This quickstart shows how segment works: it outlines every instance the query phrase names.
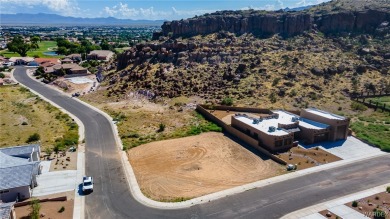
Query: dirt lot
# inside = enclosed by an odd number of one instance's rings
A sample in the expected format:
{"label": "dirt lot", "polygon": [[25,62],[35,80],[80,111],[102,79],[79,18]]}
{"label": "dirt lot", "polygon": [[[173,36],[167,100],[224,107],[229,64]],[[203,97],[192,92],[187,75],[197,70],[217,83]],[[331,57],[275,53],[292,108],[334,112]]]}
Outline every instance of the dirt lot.
{"label": "dirt lot", "polygon": [[352,207],[352,202],[346,204],[346,206],[350,207],[359,212],[368,216],[373,219],[374,217],[374,209],[379,209],[383,211],[389,218],[390,214],[390,193],[384,192],[377,194],[358,200],[355,200],[359,203],[357,207]]}
{"label": "dirt lot", "polygon": [[[41,205],[40,214],[46,215],[42,218],[51,219],[68,219],[73,217],[74,199],[74,192],[72,191],[73,192],[57,193],[59,194],[44,196],[40,197],[40,199],[51,198],[55,198],[63,196],[67,196],[67,201],[57,201],[43,202],[39,204]],[[17,207],[15,209],[16,215],[18,219],[29,219],[30,217],[28,216],[31,211],[30,209],[30,205],[25,206]],[[62,213],[58,212],[61,208],[62,207],[64,207],[64,211]]]}
{"label": "dirt lot", "polygon": [[52,161],[50,167],[50,171],[54,171],[71,170],[77,170],[77,151],[73,152],[66,151],[66,153],[61,151],[57,156],[53,151],[50,155],[51,156],[44,156],[44,158],[43,160],[47,159]]}
{"label": "dirt lot", "polygon": [[139,146],[128,151],[129,160],[135,172],[139,184],[144,194],[153,199],[164,201],[178,201],[211,193],[278,175],[284,173],[284,167],[276,163],[270,159],[264,160],[257,156],[229,138],[220,133],[209,132],[196,136],[170,140],[155,142]]}
{"label": "dirt lot", "polygon": [[278,156],[287,162],[293,164],[297,164],[298,166],[298,170],[304,169],[319,165],[333,162],[341,160],[342,159],[338,157],[319,148],[306,149],[298,147],[293,147],[295,148],[292,148],[287,152],[279,154]]}

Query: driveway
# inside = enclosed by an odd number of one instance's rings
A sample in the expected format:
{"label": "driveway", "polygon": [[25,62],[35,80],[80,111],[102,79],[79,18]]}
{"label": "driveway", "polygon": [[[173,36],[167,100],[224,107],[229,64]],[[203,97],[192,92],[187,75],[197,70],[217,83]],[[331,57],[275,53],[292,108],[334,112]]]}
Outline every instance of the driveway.
{"label": "driveway", "polygon": [[76,177],[77,171],[75,170],[65,170],[63,171],[58,171],[42,173],[42,174],[37,176],[37,178],[38,186],[33,189],[33,196],[41,196],[70,191],[74,190],[77,186],[77,175]]}
{"label": "driveway", "polygon": [[322,142],[314,144],[308,145],[300,145],[305,148],[309,148],[318,147],[343,159],[344,160],[363,158],[368,156],[372,156],[381,154],[385,154],[387,153],[383,152],[378,148],[369,145],[352,136],[350,136],[345,140],[333,142]]}

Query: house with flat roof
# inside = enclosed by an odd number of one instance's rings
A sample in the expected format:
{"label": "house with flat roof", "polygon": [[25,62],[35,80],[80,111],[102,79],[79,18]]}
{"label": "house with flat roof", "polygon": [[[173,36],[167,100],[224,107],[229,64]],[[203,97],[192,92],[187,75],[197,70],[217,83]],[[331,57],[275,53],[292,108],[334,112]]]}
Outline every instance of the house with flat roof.
{"label": "house with flat roof", "polygon": [[113,57],[114,53],[112,51],[108,50],[92,50],[87,56],[87,60],[95,60],[108,61]]}
{"label": "house with flat roof", "polygon": [[[299,140],[309,144],[324,141],[333,141],[341,139],[346,139],[348,130],[349,119],[312,108],[301,111],[301,116],[281,110],[274,110],[270,116],[251,117],[245,114],[237,114],[231,118],[231,126],[237,129],[249,136],[258,141],[258,145],[263,147],[271,151],[282,151],[291,148]],[[337,117],[337,121],[333,119]]]}
{"label": "house with flat roof", "polygon": [[40,160],[40,146],[35,144],[27,145],[3,148],[0,148],[0,200],[3,202],[11,202],[26,199],[31,197],[32,193],[32,189],[37,186],[36,176],[41,173]]}

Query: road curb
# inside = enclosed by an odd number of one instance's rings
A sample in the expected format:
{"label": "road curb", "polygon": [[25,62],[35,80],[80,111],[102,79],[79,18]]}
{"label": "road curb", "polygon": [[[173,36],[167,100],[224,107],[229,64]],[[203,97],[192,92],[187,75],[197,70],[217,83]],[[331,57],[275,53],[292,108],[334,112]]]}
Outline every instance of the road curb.
{"label": "road curb", "polygon": [[[79,133],[79,142],[83,141],[85,137],[85,129],[84,125],[79,118],[75,116],[66,110],[55,103],[51,101],[37,92],[21,83],[14,78],[13,74],[15,69],[12,69],[10,73],[11,73],[11,79],[18,83],[21,86],[26,88],[31,92],[38,96],[42,99],[54,106],[62,112],[67,114],[76,122],[79,127],[78,131]],[[77,186],[75,189],[75,196],[73,214],[73,219],[84,219],[85,217],[84,211],[85,207],[85,198],[78,195]],[[80,174],[85,174],[85,159],[83,159],[85,156],[84,148],[81,152],[78,146],[77,172],[77,176],[78,178]],[[26,69],[26,74],[31,78],[35,80],[35,79],[30,76],[27,72],[27,71],[31,69]],[[80,157],[82,160],[79,160]],[[77,178],[76,181],[77,183]]]}
{"label": "road curb", "polygon": [[381,192],[384,192],[387,186],[390,186],[390,182],[386,184],[382,185],[369,189],[359,192],[351,194],[328,201],[304,208],[293,212],[281,217],[281,219],[297,219],[302,218],[321,211],[331,208],[335,206],[342,205],[349,202],[367,197]]}

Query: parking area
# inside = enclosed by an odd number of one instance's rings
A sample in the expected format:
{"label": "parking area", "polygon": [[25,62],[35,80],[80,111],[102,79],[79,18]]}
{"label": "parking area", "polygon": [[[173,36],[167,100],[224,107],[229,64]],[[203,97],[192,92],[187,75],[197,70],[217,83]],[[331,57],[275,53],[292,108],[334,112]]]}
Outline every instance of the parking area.
{"label": "parking area", "polygon": [[314,144],[306,145],[301,144],[302,147],[307,148],[313,148],[318,147],[334,155],[343,159],[344,160],[355,159],[382,154],[385,154],[380,149],[369,145],[352,136],[350,136],[345,140],[333,142],[322,142]]}

